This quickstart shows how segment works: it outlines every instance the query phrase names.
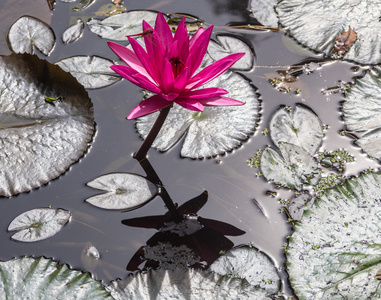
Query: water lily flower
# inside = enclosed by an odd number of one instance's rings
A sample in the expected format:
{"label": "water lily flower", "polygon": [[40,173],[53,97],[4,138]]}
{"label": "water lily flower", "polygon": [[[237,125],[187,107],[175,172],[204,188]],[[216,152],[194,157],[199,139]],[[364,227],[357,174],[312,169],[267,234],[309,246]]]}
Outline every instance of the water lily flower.
{"label": "water lily flower", "polygon": [[239,53],[232,54],[215,62],[196,73],[205,55],[212,32],[213,25],[206,29],[200,28],[191,38],[188,34],[185,19],[182,19],[174,35],[173,34],[163,15],[159,12],[153,29],[147,22],[143,21],[143,35],[146,51],[131,35],[128,38],[133,50],[112,42],[108,42],[109,47],[128,65],[116,65],[110,66],[114,71],[136,85],[155,94],[143,101],[132,110],[126,119],[134,119],[157,111],[176,103],[187,109],[195,111],[203,111],[204,106],[217,106],[240,105],[245,104],[240,101],[223,96],[229,92],[221,88],[199,88],[204,84],[216,78],[227,70],[245,54]]}

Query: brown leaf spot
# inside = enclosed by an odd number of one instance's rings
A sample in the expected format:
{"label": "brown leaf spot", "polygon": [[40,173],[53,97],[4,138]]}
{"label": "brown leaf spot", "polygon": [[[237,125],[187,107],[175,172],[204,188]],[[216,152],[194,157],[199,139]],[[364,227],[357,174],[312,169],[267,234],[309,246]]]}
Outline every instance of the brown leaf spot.
{"label": "brown leaf spot", "polygon": [[332,50],[331,57],[336,58],[342,58],[350,49],[356,41],[357,39],[357,33],[353,30],[349,27],[348,31],[342,33],[336,40],[334,49]]}

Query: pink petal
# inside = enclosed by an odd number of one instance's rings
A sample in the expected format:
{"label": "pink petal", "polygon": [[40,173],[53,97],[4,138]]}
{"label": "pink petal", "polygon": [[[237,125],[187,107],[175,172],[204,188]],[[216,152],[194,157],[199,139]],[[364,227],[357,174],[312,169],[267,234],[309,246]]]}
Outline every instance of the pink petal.
{"label": "pink petal", "polygon": [[176,99],[179,95],[180,94],[175,93],[171,93],[165,94],[161,93],[160,96],[164,99],[168,101],[172,101]]}
{"label": "pink petal", "polygon": [[127,117],[127,119],[133,119],[152,113],[172,104],[172,102],[167,101],[163,99],[158,95],[154,95],[149,98],[143,101],[134,108]]}
{"label": "pink petal", "polygon": [[[143,20],[143,32],[147,32],[151,31],[152,33],[145,34],[144,37],[145,44],[148,56],[148,57],[151,61],[151,65],[155,65],[157,61],[158,62],[161,62],[163,59],[165,51],[165,48],[157,33],[147,22]],[[160,74],[156,74],[156,76],[160,77]]]}
{"label": "pink petal", "polygon": [[246,103],[230,98],[226,97],[214,97],[212,98],[202,99],[198,100],[202,105],[207,106],[229,106],[242,105]]}
{"label": "pink petal", "polygon": [[191,49],[198,38],[204,31],[204,28],[202,27],[200,27],[195,34],[191,37],[189,45],[190,49]]}
{"label": "pink petal", "polygon": [[143,75],[132,69],[126,66],[120,65],[113,65],[112,64],[111,69],[134,84],[144,89],[146,89],[154,93],[160,93],[161,89],[154,84],[147,78]]}
{"label": "pink petal", "polygon": [[156,19],[155,26],[155,30],[158,34],[164,45],[167,49],[172,45],[173,41],[173,36],[170,28],[161,12],[159,12]]}
{"label": "pink petal", "polygon": [[111,49],[116,54],[130,67],[134,69],[151,80],[152,79],[150,75],[147,72],[134,52],[131,50],[122,45],[112,42],[108,41],[108,45]]}
{"label": "pink petal", "polygon": [[198,100],[199,102],[203,102],[201,100],[209,98],[218,97],[222,95],[228,94],[228,91],[225,90],[221,88],[211,87],[213,88],[207,88],[190,91],[185,94],[182,95],[182,97],[185,97],[191,99]]}
{"label": "pink petal", "polygon": [[185,99],[179,98],[174,101],[174,102],[178,104],[187,109],[194,111],[203,111],[204,109],[203,105],[199,102],[194,100],[189,99]]}
{"label": "pink petal", "polygon": [[181,93],[185,87],[188,82],[190,77],[189,70],[190,69],[186,68],[176,77],[174,84],[174,91],[178,92],[176,93]]}
{"label": "pink petal", "polygon": [[206,67],[197,74],[192,78],[191,78],[190,82],[186,87],[186,89],[194,89],[212,80],[220,75],[230,68],[235,62],[245,55],[245,53],[235,53],[221,59],[217,61]]}
{"label": "pink petal", "polygon": [[162,63],[163,65],[162,69],[161,82],[160,87],[163,93],[169,93],[173,91],[174,77],[174,76],[171,63],[169,62],[167,58],[165,58]]}
{"label": "pink petal", "polygon": [[213,28],[213,25],[209,27],[204,31],[203,31],[194,43],[190,49],[190,57],[192,54],[192,58],[190,62],[190,71],[191,77],[194,73],[199,67],[205,55],[209,43]]}
{"label": "pink petal", "polygon": [[176,30],[174,38],[174,41],[178,41],[178,48],[179,50],[177,55],[176,55],[181,61],[185,62],[188,56],[189,52],[189,38],[187,29],[186,25],[186,21],[184,17],[180,22]]}

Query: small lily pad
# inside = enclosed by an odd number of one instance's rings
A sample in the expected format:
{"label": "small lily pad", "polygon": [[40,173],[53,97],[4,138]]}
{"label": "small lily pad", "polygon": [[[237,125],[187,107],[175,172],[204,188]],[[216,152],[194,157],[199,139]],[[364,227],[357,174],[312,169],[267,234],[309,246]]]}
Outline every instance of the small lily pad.
{"label": "small lily pad", "polygon": [[0,195],[9,196],[36,188],[57,177],[65,171],[84,154],[88,147],[94,131],[93,106],[84,88],[69,74],[58,67],[31,55],[23,54],[7,56],[0,56],[0,140],[2,151],[0,157],[0,164],[2,172],[0,174]]}
{"label": "small lily pad", "polygon": [[43,257],[36,259],[29,257],[23,257],[18,259],[14,259],[4,262],[0,262],[0,299],[42,299],[47,300],[86,299],[90,300],[113,299],[101,283],[92,279],[89,273],[84,273],[80,271],[70,269],[66,264],[60,266],[58,263]]}
{"label": "small lily pad", "polygon": [[303,184],[307,184],[316,185],[320,178],[320,170],[316,161],[307,151],[295,145],[284,142],[279,142],[278,146],[282,156],[279,155],[276,151],[269,147],[264,150],[261,157],[261,170],[265,178],[283,186],[293,189],[301,190],[303,188]]}
{"label": "small lily pad", "polygon": [[86,184],[93,188],[105,191],[107,192],[88,198],[86,201],[95,206],[105,209],[133,209],[141,206],[156,196],[158,192],[157,186],[140,175],[125,173],[115,173],[111,174],[103,175]]}
{"label": "small lily pad", "polygon": [[[245,102],[243,106],[213,107],[205,107],[203,112],[196,112],[187,110],[177,105],[172,108],[158,136],[153,144],[154,147],[161,151],[166,151],[178,142],[178,141],[185,133],[185,137],[181,152],[182,157],[199,158],[209,157],[224,153],[240,146],[243,140],[246,140],[254,131],[259,118],[259,114],[260,104],[254,88],[249,81],[240,75],[233,72],[227,72],[209,83],[204,85],[203,88],[212,87],[218,87],[223,88],[229,91],[228,97]],[[154,113],[138,119],[136,125],[139,132],[144,138],[147,136],[157,117],[158,113]]]}
{"label": "small lily pad", "polygon": [[12,221],[8,227],[8,231],[19,231],[13,235],[12,239],[19,241],[26,242],[33,242],[42,240],[50,237],[58,233],[69,220],[71,216],[70,212],[62,209],[43,208],[35,209],[23,213],[17,217]]}
{"label": "small lily pad", "polygon": [[278,27],[278,17],[274,7],[278,4],[278,0],[251,0],[250,5],[251,12],[254,17],[255,18],[263,25],[265,26]]}
{"label": "small lily pad", "polygon": [[280,106],[273,115],[270,121],[270,136],[275,145],[279,147],[279,142],[285,142],[293,144],[302,148],[312,155],[314,154],[321,144],[323,137],[323,130],[321,121],[315,113],[308,107],[301,104],[297,104],[293,113],[286,110],[284,106]]}
{"label": "small lily pad", "polygon": [[157,14],[156,12],[141,10],[135,11],[130,11],[111,16],[99,22],[94,20],[90,21],[90,30],[104,39],[108,39],[122,41],[126,41],[128,35],[138,34],[142,32],[142,21],[144,20],[153,27],[154,26]]}
{"label": "small lily pad", "polygon": [[291,284],[299,299],[375,299],[381,297],[380,282],[377,275],[381,267],[381,238],[379,229],[381,220],[381,205],[380,201],[381,195],[381,173],[375,173],[361,174],[358,178],[349,179],[343,184],[326,191],[320,200],[316,198],[314,206],[310,210],[305,212],[302,221],[297,223],[294,228],[295,232],[291,236],[286,254],[287,258],[287,267]]}
{"label": "small lily pad", "polygon": [[84,25],[83,21],[80,19],[78,19],[76,23],[76,24],[71,25],[70,27],[65,30],[62,36],[63,43],[66,44],[72,43],[76,41],[81,37],[83,33]]}
{"label": "small lily pad", "polygon": [[49,55],[53,48],[55,44],[55,37],[53,32],[49,26],[43,22],[33,17],[27,16],[23,16],[16,21],[11,27],[8,34],[8,39],[11,50],[16,53],[24,53],[35,54],[36,49],[37,49],[46,55]]}
{"label": "small lily pad", "polygon": [[74,11],[81,11],[86,9],[94,3],[95,3],[95,0],[82,0],[78,3],[79,4],[71,9]]}
{"label": "small lily pad", "polygon": [[121,77],[111,70],[110,66],[114,64],[114,62],[110,60],[103,58],[95,56],[75,56],[60,60],[56,64],[66,71],[71,73],[85,88],[90,89],[100,88],[108,86],[122,79]]}
{"label": "small lily pad", "polygon": [[227,56],[231,54],[237,53],[241,52],[246,54],[233,65],[232,69],[241,70],[249,70],[253,68],[254,62],[254,52],[248,44],[240,39],[232,36],[224,35],[218,35],[217,38],[218,43],[211,41],[208,47],[208,52],[214,61],[216,61]]}

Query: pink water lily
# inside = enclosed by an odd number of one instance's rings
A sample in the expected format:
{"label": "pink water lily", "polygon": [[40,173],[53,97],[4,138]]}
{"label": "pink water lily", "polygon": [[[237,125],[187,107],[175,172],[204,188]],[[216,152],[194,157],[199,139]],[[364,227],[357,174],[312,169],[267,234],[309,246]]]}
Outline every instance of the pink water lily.
{"label": "pink water lily", "polygon": [[201,28],[190,38],[188,34],[185,19],[181,20],[174,36],[163,15],[159,12],[153,29],[147,22],[143,21],[143,34],[146,50],[132,37],[127,37],[134,51],[113,42],[108,42],[109,47],[128,65],[116,65],[110,66],[114,71],[138,86],[156,94],[138,104],[132,111],[126,119],[134,119],[157,111],[176,103],[187,109],[195,111],[203,111],[204,106],[217,106],[240,105],[244,104],[243,102],[223,96],[229,92],[221,88],[199,88],[204,84],[214,79],[223,73],[245,54],[239,53],[232,54],[215,62],[196,73],[205,55],[212,32],[213,25],[205,29]]}

